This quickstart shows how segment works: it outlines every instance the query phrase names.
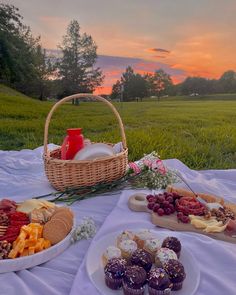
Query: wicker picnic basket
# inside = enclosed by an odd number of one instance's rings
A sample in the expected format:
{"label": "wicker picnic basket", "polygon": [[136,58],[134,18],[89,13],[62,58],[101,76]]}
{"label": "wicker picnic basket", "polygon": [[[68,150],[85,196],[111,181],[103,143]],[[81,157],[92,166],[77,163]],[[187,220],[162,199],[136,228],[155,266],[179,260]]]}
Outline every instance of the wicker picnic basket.
{"label": "wicker picnic basket", "polygon": [[[123,177],[126,171],[128,162],[128,149],[126,143],[126,138],[123,124],[119,114],[114,106],[108,101],[102,97],[90,94],[76,94],[64,98],[56,103],[52,108],[49,113],[46,120],[44,134],[44,164],[46,176],[53,187],[60,191],[62,191],[68,188],[76,188],[86,186],[91,186],[100,183],[111,182],[120,178]],[[73,99],[79,99],[86,97],[91,98],[104,103],[111,109],[118,121],[122,139],[123,149],[120,153],[111,156],[93,160],[61,160],[61,152],[59,147],[49,152],[47,145],[48,143],[48,133],[49,125],[52,115],[57,108],[62,104]]]}

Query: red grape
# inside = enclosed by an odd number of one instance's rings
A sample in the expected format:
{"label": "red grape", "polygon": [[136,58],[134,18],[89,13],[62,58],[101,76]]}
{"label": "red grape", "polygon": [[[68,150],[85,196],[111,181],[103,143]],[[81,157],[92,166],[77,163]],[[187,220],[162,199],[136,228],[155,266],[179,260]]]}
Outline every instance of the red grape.
{"label": "red grape", "polygon": [[171,213],[174,213],[175,212],[175,208],[173,204],[170,204],[169,207],[171,209]]}
{"label": "red grape", "polygon": [[163,207],[168,207],[169,206],[169,202],[165,200],[162,204]]}
{"label": "red grape", "polygon": [[156,204],[155,202],[150,202],[151,203],[148,203],[147,207],[149,208],[147,209],[153,210],[153,209]]}
{"label": "red grape", "polygon": [[162,196],[158,195],[157,198],[156,202],[157,201],[159,203],[163,203],[165,200],[164,196]]}
{"label": "red grape", "polygon": [[149,202],[150,199],[154,197],[154,196],[150,194],[146,196],[146,200]]}
{"label": "red grape", "polygon": [[153,208],[153,211],[156,212],[157,212],[160,207],[160,204],[156,203],[155,204]]}
{"label": "red grape", "polygon": [[150,197],[148,201],[149,202],[154,202],[155,203],[156,202],[156,198],[153,196],[154,197]]}
{"label": "red grape", "polygon": [[164,211],[162,208],[159,208],[157,212],[159,216],[163,216],[165,212]]}
{"label": "red grape", "polygon": [[186,215],[184,215],[181,220],[183,223],[189,223],[190,221],[189,217]]}
{"label": "red grape", "polygon": [[168,196],[166,199],[169,203],[173,203],[173,199],[172,196]]}
{"label": "red grape", "polygon": [[178,212],[177,214],[177,218],[180,219],[185,215],[181,212]]}
{"label": "red grape", "polygon": [[168,207],[164,209],[164,211],[166,215],[170,215],[171,213],[171,209]]}

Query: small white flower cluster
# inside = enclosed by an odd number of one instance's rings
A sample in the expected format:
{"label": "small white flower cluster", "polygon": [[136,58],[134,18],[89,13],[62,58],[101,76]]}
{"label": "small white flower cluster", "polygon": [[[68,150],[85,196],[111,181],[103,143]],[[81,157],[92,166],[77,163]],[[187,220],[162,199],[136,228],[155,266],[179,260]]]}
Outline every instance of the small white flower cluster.
{"label": "small white flower cluster", "polygon": [[144,173],[145,174],[140,175],[139,179],[138,184],[139,187],[143,187],[151,189],[164,189],[169,185],[178,182],[178,178],[175,175],[171,170],[169,170],[164,174],[159,173],[152,170],[149,170]]}
{"label": "small white flower cluster", "polygon": [[95,223],[93,219],[89,217],[85,217],[82,221],[82,222],[76,229],[73,234],[72,239],[73,242],[78,241],[83,239],[87,239],[91,238],[95,235],[96,231],[96,227]]}

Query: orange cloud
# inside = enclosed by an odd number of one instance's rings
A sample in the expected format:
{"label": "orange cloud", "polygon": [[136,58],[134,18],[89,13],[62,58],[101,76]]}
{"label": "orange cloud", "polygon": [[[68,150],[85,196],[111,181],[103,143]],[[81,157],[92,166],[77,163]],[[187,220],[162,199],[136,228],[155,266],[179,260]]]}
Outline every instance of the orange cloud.
{"label": "orange cloud", "polygon": [[[185,71],[187,76],[201,76],[209,78],[219,78],[223,72],[231,68],[236,69],[236,61],[235,57],[236,43],[234,39],[232,39],[232,32],[223,31],[224,32],[211,28],[206,24],[193,24],[184,30],[185,37],[183,38],[175,44],[171,55],[167,61],[174,65],[170,66],[174,69],[181,69]],[[201,30],[201,35],[197,32]],[[232,29],[236,32],[235,28]],[[198,29],[196,33],[196,28]]]}
{"label": "orange cloud", "polygon": [[111,94],[112,90],[112,86],[107,86],[105,87],[97,87],[93,93],[97,95],[108,94],[108,95]]}
{"label": "orange cloud", "polygon": [[137,69],[136,71],[135,69],[135,73],[137,73],[141,75],[150,74],[154,73],[151,71],[145,70],[141,70]]}
{"label": "orange cloud", "polygon": [[166,58],[166,56],[156,55],[152,57],[156,58]]}

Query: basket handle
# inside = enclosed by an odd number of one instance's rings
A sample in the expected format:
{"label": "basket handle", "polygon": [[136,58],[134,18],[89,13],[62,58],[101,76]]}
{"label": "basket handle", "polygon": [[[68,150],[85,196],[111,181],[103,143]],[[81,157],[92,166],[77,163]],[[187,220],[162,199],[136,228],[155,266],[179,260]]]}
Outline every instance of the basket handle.
{"label": "basket handle", "polygon": [[47,147],[48,139],[48,131],[51,118],[55,110],[62,104],[73,99],[76,99],[84,97],[88,97],[104,103],[111,109],[118,121],[121,133],[123,148],[125,149],[127,148],[126,137],[124,129],[124,126],[120,116],[114,105],[104,98],[103,97],[85,93],[79,93],[81,94],[76,94],[69,96],[66,97],[54,104],[48,115],[46,119],[44,131],[44,154],[46,155],[48,151]]}

